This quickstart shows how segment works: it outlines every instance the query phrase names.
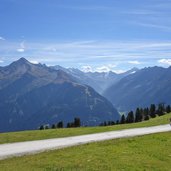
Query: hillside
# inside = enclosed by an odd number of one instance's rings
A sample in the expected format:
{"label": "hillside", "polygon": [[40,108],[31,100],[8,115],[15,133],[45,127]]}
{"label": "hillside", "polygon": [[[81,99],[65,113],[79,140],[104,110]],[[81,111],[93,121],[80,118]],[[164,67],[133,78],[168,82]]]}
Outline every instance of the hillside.
{"label": "hillside", "polygon": [[26,59],[22,58],[8,66],[0,68],[0,132],[22,130],[32,129],[36,129],[42,124],[50,124],[58,122],[62,120],[65,125],[69,122],[71,122],[75,117],[79,117],[82,121],[82,125],[97,125],[102,122],[108,120],[117,120],[120,116],[116,110],[109,101],[100,95],[93,89],[89,86],[78,83],[72,76],[61,70],[55,70],[50,68],[45,65],[37,64],[33,64],[29,62]]}
{"label": "hillside", "polygon": [[118,110],[122,111],[126,111],[133,110],[137,107],[145,107],[152,103],[156,104],[161,103],[171,104],[171,76],[170,78],[171,72],[171,67],[167,68],[157,67],[148,67],[150,68],[145,68],[140,70],[133,74],[129,75],[125,77],[105,91],[104,96],[110,100]]}
{"label": "hillside", "polygon": [[0,133],[0,144],[7,143],[18,142],[25,141],[38,140],[54,138],[68,137],[71,136],[82,135],[96,133],[111,131],[118,130],[133,128],[146,127],[151,126],[155,126],[169,123],[169,118],[171,118],[171,113],[159,117],[153,118],[147,121],[139,122],[138,123],[124,124],[111,126],[99,127],[101,126],[93,127],[88,127],[72,128],[54,129],[42,130],[24,131],[16,132],[4,133]]}

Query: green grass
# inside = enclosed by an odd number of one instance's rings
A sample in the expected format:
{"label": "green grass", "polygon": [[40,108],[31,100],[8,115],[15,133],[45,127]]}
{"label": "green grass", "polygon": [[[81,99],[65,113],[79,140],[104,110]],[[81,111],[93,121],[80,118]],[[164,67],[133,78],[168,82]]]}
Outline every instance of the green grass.
{"label": "green grass", "polygon": [[103,132],[117,130],[132,128],[144,127],[148,126],[152,126],[169,123],[169,118],[171,117],[171,113],[160,117],[157,117],[148,121],[141,122],[139,123],[127,124],[110,126],[102,127],[88,127],[74,128],[56,129],[43,130],[25,131],[18,132],[4,133],[0,133],[0,144],[6,143],[17,142],[35,140],[39,140],[43,139],[56,138],[72,136],[88,134]]}
{"label": "green grass", "polygon": [[19,170],[27,171],[105,171],[167,171],[171,171],[171,132],[166,132],[168,133],[163,133],[147,135],[139,137],[120,139],[118,139],[107,141],[87,144],[74,147],[46,152],[34,155],[13,158],[0,161],[0,171],[21,171]]}

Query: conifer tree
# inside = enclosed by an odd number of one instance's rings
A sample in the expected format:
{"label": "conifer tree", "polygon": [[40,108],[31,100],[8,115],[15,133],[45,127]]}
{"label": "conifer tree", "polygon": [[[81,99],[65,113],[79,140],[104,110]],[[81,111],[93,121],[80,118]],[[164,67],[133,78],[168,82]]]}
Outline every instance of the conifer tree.
{"label": "conifer tree", "polygon": [[39,128],[39,130],[44,130],[44,125],[41,125]]}
{"label": "conifer tree", "polygon": [[106,126],[107,126],[107,122],[105,120],[103,125]]}
{"label": "conifer tree", "polygon": [[149,115],[145,115],[147,116],[144,116],[144,120],[147,121],[145,120],[149,120]]}
{"label": "conifer tree", "polygon": [[124,113],[121,117],[120,122],[120,124],[125,124],[126,120]]}
{"label": "conifer tree", "polygon": [[57,128],[63,128],[63,122],[61,120],[59,123],[58,121]]}
{"label": "conifer tree", "polygon": [[80,127],[81,125],[80,118],[74,118],[74,127]]}
{"label": "conifer tree", "polygon": [[127,116],[126,118],[126,122],[129,123],[133,123],[134,121],[134,115],[133,111],[130,111]]}
{"label": "conifer tree", "polygon": [[149,109],[148,107],[146,108],[144,108],[143,113],[143,120],[148,120],[149,118],[149,112],[150,114]]}
{"label": "conifer tree", "polygon": [[151,104],[150,109],[150,115],[152,118],[156,117],[156,108],[155,104]]}
{"label": "conifer tree", "polygon": [[119,120],[118,121],[117,119],[116,124],[119,124]]}
{"label": "conifer tree", "polygon": [[111,121],[111,125],[115,125],[115,121]]}
{"label": "conifer tree", "polygon": [[164,103],[160,103],[159,105],[158,103],[158,108],[157,113],[159,116],[164,115],[165,111]]}
{"label": "conifer tree", "polygon": [[49,129],[49,125],[45,125],[44,128],[45,129]]}
{"label": "conifer tree", "polygon": [[51,128],[54,129],[56,128],[56,125],[54,124],[52,124]]}
{"label": "conifer tree", "polygon": [[142,113],[141,113],[139,108],[136,109],[135,118],[135,122],[141,122],[142,120]]}
{"label": "conifer tree", "polygon": [[108,121],[107,125],[110,126],[111,125],[111,121]]}
{"label": "conifer tree", "polygon": [[170,105],[167,105],[166,108],[166,112],[169,113],[171,112],[171,108]]}
{"label": "conifer tree", "polygon": [[67,128],[71,128],[73,125],[73,123],[69,122],[67,124]]}

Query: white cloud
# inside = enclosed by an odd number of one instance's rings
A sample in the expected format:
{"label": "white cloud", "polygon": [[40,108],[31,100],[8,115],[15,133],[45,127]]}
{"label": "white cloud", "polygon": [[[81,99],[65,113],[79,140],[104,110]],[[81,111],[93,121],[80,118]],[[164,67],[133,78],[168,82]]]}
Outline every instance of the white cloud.
{"label": "white cloud", "polygon": [[167,65],[171,65],[171,59],[161,59],[157,61],[159,62],[157,63],[159,63]]}
{"label": "white cloud", "polygon": [[17,49],[17,52],[21,52],[21,53],[25,51],[25,41],[22,41],[20,44],[20,48]]}
{"label": "white cloud", "polygon": [[6,39],[0,36],[0,40],[4,40]]}
{"label": "white cloud", "polygon": [[20,48],[16,50],[18,51],[16,52],[24,52],[25,50],[26,49]]}
{"label": "white cloud", "polygon": [[82,66],[81,69],[83,72],[93,72],[93,70],[91,66],[87,65],[86,66]]}
{"label": "white cloud", "polygon": [[133,64],[137,65],[141,64],[139,61],[135,60],[133,61],[128,61],[129,64]]}
{"label": "white cloud", "polygon": [[113,71],[113,67],[114,68],[118,65],[114,64],[110,64],[101,66],[95,68],[95,72],[106,72]]}
{"label": "white cloud", "polygon": [[110,72],[110,71],[114,72],[118,74],[126,72],[126,70],[118,69],[114,68],[118,65],[114,65],[110,64],[109,65],[99,66],[101,67],[96,67],[94,70],[94,72]]}
{"label": "white cloud", "polygon": [[106,66],[100,66],[102,67],[98,67],[94,70],[97,72],[109,72],[110,71],[110,67]]}
{"label": "white cloud", "polygon": [[4,63],[4,61],[2,60],[0,60],[0,63]]}
{"label": "white cloud", "polygon": [[[97,41],[89,40],[83,41],[61,42],[51,43],[27,42],[27,48],[24,42],[15,42],[5,41],[1,43],[0,50],[1,54],[9,59],[15,56],[19,58],[18,53],[23,53],[28,56],[33,60],[40,61],[49,65],[60,65],[70,67],[77,67],[75,63],[76,60],[78,65],[78,63],[83,63],[78,67],[83,66],[89,65],[93,68],[83,68],[83,70],[91,70],[95,71],[97,67],[99,71],[100,70],[112,70],[116,69],[116,65],[108,65],[111,64],[117,64],[117,70],[119,66],[123,68],[124,67],[128,67],[128,63],[136,65],[141,64],[138,66],[145,65],[149,65],[149,63],[153,65],[157,65],[157,60],[164,58],[170,58],[171,54],[171,41],[154,41],[150,40],[136,41]],[[110,68],[100,68],[98,68],[104,66]]]}
{"label": "white cloud", "polygon": [[28,60],[32,63],[35,64],[39,64],[39,62],[34,60]]}
{"label": "white cloud", "polygon": [[113,68],[117,66],[114,64],[107,64],[109,65],[105,65],[96,67],[92,67],[88,65],[80,67],[82,68],[80,69],[84,72],[97,72],[101,73],[102,72],[106,72],[113,71]]}
{"label": "white cloud", "polygon": [[119,70],[114,70],[112,71],[118,74],[120,74],[126,72],[128,70],[117,69]]}

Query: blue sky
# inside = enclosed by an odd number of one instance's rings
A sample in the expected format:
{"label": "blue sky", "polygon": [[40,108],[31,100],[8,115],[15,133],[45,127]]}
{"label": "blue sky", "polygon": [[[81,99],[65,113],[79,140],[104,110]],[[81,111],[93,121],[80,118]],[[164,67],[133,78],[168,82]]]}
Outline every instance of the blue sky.
{"label": "blue sky", "polygon": [[107,71],[112,70],[117,72],[121,72],[129,69],[133,67],[137,67],[141,68],[147,66],[152,66],[157,65],[167,67],[171,64],[171,0],[85,0],[87,1],[78,0],[0,0],[0,65],[4,66],[21,57],[24,57],[35,63],[40,62],[49,65],[61,65],[65,67],[76,67],[83,70],[98,71]]}

